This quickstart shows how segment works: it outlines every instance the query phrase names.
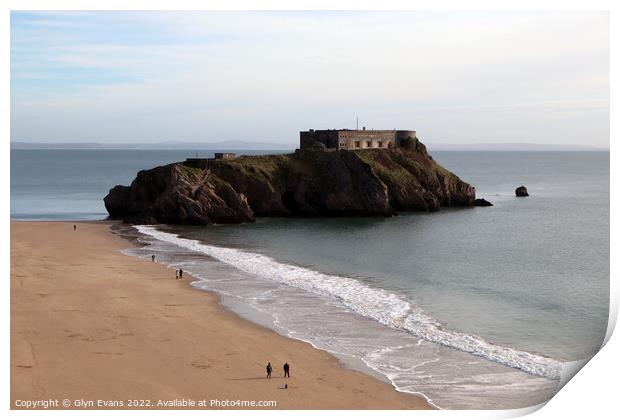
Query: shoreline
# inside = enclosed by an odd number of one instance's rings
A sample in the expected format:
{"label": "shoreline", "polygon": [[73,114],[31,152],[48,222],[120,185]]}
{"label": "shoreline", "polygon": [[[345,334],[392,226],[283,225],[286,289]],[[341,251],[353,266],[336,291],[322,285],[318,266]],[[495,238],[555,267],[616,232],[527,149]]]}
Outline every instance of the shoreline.
{"label": "shoreline", "polygon": [[[215,293],[198,290],[191,285],[192,278],[176,281],[170,268],[121,253],[122,249],[136,247],[133,243],[109,231],[113,223],[105,220],[79,221],[11,221],[11,408],[18,409],[15,400],[39,400],[49,398],[83,398],[116,400],[130,394],[137,398],[172,400],[176,398],[199,399],[202,394],[225,399],[263,401],[275,400],[279,409],[434,409],[422,395],[399,392],[389,383],[348,368],[334,356],[303,341],[287,337],[238,315],[224,305]],[[290,360],[293,379],[280,379],[281,359]],[[274,377],[269,381],[263,378],[264,364],[270,360],[274,366]],[[75,233],[72,228],[73,223],[79,226]],[[288,385],[283,392],[281,381]]]}
{"label": "shoreline", "polygon": [[[299,341],[307,344],[317,351],[324,352],[335,358],[338,365],[343,369],[357,372],[387,384],[393,387],[394,391],[402,394],[415,396],[423,399],[425,403],[429,406],[428,409],[443,410],[443,408],[435,404],[422,392],[409,392],[399,390],[396,384],[386,375],[380,371],[369,366],[363,361],[352,355],[339,353],[337,356],[327,350],[318,347],[308,339],[290,337],[283,329],[281,334],[277,327],[273,328],[271,326],[263,325],[254,318],[239,313],[233,309],[233,305],[228,305],[222,301],[223,297],[214,292],[197,288],[188,283],[189,286],[200,292],[214,294],[218,299],[218,303],[222,306],[224,310],[229,311],[244,320],[267,330],[276,332],[279,335],[287,339]],[[244,304],[236,304],[240,306]]]}
{"label": "shoreline", "polygon": [[[255,318],[243,314],[234,309],[236,307],[238,310],[242,303],[234,303],[226,304],[223,300],[231,297],[220,295],[216,292],[207,290],[194,286],[193,283],[200,280],[191,273],[186,270],[183,273],[188,275],[189,280],[185,281],[185,285],[194,291],[211,294],[217,299],[217,303],[223,310],[228,312],[232,315],[259,328],[263,328],[270,332],[274,332],[284,338],[297,341],[308,344],[314,350],[327,353],[331,357],[333,357],[340,368],[351,371],[357,372],[392,386],[395,392],[406,395],[422,398],[428,407],[425,409],[442,410],[442,408],[431,402],[428,396],[421,392],[408,392],[399,390],[396,384],[387,376],[383,373],[367,365],[362,361],[351,355],[343,354],[335,355],[326,350],[316,346],[311,341],[300,338],[295,338],[285,334],[285,330],[279,328],[269,321],[269,325],[264,325]],[[101,220],[91,222],[98,223],[108,224],[109,226],[118,225],[115,221]],[[132,248],[141,247],[128,238],[123,238]],[[172,266],[159,261],[154,261],[170,270],[175,270]],[[129,256],[133,258],[139,258],[138,256]],[[251,309],[244,305],[244,309]]]}
{"label": "shoreline", "polygon": [[[355,357],[347,354],[340,354],[336,356],[328,351],[316,346],[312,341],[292,337],[283,329],[274,324],[270,319],[261,312],[242,303],[238,302],[231,296],[221,295],[214,291],[204,289],[193,284],[201,280],[187,270],[183,270],[188,280],[184,281],[185,285],[189,287],[190,290],[213,295],[217,300],[217,304],[224,310],[246,322],[258,327],[277,334],[287,339],[298,341],[308,344],[314,349],[318,351],[324,352],[335,358],[337,363],[344,369],[354,371],[376,379],[392,386],[396,392],[408,395],[418,396],[424,399],[429,406],[434,409],[440,409],[442,408],[432,403],[424,393],[420,392],[408,392],[398,390],[396,385],[383,373],[374,369]],[[143,246],[137,244],[136,238],[126,238],[121,234],[111,233],[122,238],[134,249]],[[157,263],[174,272],[175,269],[173,265],[156,260]],[[108,223],[110,227],[119,224],[112,222],[104,221],[97,221],[97,222]],[[140,258],[140,257],[123,253],[133,258]],[[253,312],[255,316],[249,315],[249,312]]]}
{"label": "shoreline", "polygon": [[[191,290],[203,293],[207,293],[211,294],[217,298],[217,303],[221,306],[223,310],[228,311],[243,320],[249,322],[253,325],[276,333],[281,336],[289,339],[303,342],[308,344],[318,351],[323,351],[335,357],[340,365],[345,369],[353,370],[374,378],[388,384],[392,385],[397,392],[413,395],[418,395],[424,398],[426,402],[436,408],[440,408],[431,403],[426,395],[420,392],[412,393],[404,391],[399,391],[396,386],[385,374],[372,368],[354,356],[346,354],[340,354],[336,356],[328,351],[317,346],[310,341],[302,338],[291,337],[286,330],[273,323],[273,320],[262,312],[240,301],[232,296],[221,294],[215,291],[206,289],[194,284],[202,281],[198,277],[186,268],[184,272],[189,280],[184,282]],[[137,244],[137,237],[130,236],[126,238],[124,233],[112,233],[124,239],[131,247],[127,249],[141,248],[143,244]],[[175,265],[156,260],[156,262],[168,269],[175,271]],[[118,251],[133,258],[140,258],[139,256],[128,253],[124,253],[122,249]],[[110,223],[110,226],[119,226],[115,223]]]}

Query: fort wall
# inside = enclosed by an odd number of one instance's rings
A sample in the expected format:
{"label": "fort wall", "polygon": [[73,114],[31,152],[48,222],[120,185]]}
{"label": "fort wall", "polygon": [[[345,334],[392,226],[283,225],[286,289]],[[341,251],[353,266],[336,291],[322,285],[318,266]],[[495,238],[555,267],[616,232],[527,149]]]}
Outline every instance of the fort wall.
{"label": "fort wall", "polygon": [[344,149],[351,150],[373,148],[388,148],[396,146],[396,142],[395,131],[391,130],[352,130],[350,131],[339,131],[338,149]]}
{"label": "fort wall", "polygon": [[329,149],[338,149],[338,130],[310,130],[300,132],[300,148],[305,149],[310,148],[315,143],[319,143],[324,145]]}
{"label": "fort wall", "polygon": [[370,149],[400,147],[402,140],[409,138],[416,138],[416,132],[409,130],[352,130],[344,129],[342,130],[312,130],[300,132],[300,149],[307,149],[320,144],[328,150],[338,150],[340,149],[349,150]]}

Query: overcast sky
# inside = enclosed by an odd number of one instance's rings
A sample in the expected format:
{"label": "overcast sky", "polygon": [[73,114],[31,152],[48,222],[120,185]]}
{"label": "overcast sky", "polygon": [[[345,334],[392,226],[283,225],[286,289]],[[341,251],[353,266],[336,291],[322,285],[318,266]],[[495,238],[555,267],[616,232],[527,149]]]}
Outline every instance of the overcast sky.
{"label": "overcast sky", "polygon": [[609,68],[608,13],[602,12],[310,12],[204,12],[171,12],[11,13],[11,140],[16,141],[57,142],[103,142],[216,141],[237,140],[296,144],[299,131],[311,128],[354,128],[356,115],[368,129],[414,129],[425,143],[521,142],[609,147]]}

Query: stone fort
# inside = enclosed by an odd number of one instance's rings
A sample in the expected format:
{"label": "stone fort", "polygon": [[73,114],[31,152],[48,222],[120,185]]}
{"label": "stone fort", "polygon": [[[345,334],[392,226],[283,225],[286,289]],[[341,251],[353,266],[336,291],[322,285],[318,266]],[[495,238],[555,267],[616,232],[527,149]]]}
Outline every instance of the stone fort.
{"label": "stone fort", "polygon": [[366,130],[365,127],[361,130],[345,129],[309,130],[300,132],[300,149],[309,149],[319,147],[323,147],[328,150],[345,150],[374,149],[398,147],[402,145],[403,140],[416,138],[416,131],[404,130]]}

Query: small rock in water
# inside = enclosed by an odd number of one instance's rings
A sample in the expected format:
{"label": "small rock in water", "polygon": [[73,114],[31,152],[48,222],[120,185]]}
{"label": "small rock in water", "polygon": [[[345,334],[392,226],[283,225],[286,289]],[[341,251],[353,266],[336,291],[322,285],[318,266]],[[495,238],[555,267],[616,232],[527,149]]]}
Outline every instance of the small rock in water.
{"label": "small rock in water", "polygon": [[475,199],[474,204],[476,206],[493,206],[493,204],[485,199],[481,198],[477,198],[479,199]]}
{"label": "small rock in water", "polygon": [[521,186],[517,188],[516,187],[515,193],[517,197],[525,197],[529,196],[527,189],[525,186]]}

